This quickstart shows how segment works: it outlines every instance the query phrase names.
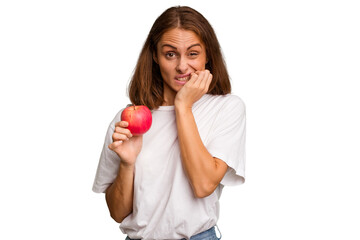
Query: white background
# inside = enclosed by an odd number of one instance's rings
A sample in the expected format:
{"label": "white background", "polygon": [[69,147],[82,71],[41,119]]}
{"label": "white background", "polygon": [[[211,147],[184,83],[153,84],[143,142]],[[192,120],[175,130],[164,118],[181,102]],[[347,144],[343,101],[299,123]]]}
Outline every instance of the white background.
{"label": "white background", "polygon": [[125,239],[117,225],[109,216],[103,194],[94,194],[91,189],[106,130],[116,112],[127,104],[126,88],[143,44],[153,22],[166,8],[176,5],[189,5],[201,12],[212,24],[219,38],[232,80],[234,94],[239,95],[247,105],[247,148],[246,183],[242,186],[225,188],[223,192],[219,225],[224,240],[293,239],[360,239],[360,175],[360,86],[360,9],[357,1],[339,0],[266,1],[260,0],[227,2],[223,1],[82,1],[78,0],[46,1],[9,1],[0,2],[0,102],[1,106],[0,143],[1,239]]}

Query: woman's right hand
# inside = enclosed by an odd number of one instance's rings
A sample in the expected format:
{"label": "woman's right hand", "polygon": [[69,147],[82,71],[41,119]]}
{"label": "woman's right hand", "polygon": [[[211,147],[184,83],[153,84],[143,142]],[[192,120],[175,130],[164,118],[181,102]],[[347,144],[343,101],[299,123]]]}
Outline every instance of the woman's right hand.
{"label": "woman's right hand", "polygon": [[127,129],[128,125],[128,122],[124,121],[120,121],[115,124],[115,128],[114,132],[112,136],[113,142],[107,147],[113,151],[121,158],[122,162],[126,164],[131,165],[135,164],[136,159],[141,150],[142,146],[142,135],[138,136],[133,136],[130,131],[130,130]]}

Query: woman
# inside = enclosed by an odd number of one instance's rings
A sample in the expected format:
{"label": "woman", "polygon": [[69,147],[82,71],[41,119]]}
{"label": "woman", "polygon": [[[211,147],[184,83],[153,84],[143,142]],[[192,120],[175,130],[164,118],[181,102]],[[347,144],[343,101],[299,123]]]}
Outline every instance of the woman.
{"label": "woman", "polygon": [[159,16],[152,27],[140,55],[129,89],[131,103],[138,105],[145,105],[152,110],[153,123],[149,131],[142,136],[133,136],[127,128],[128,123],[120,120],[121,110],[115,117],[108,129],[94,184],[93,191],[106,193],[106,201],[112,218],[120,224],[121,231],[128,235],[127,239],[189,239],[193,240],[210,239],[217,239],[214,227],[219,217],[219,199],[223,186],[240,184],[244,182],[245,106],[240,98],[230,94],[231,89],[228,75],[217,38],[210,24],[200,13],[189,7],[171,7]]}

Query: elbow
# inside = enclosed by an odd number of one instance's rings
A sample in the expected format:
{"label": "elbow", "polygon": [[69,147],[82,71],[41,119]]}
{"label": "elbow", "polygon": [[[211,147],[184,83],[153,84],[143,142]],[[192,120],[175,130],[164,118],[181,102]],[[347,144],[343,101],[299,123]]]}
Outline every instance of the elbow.
{"label": "elbow", "polygon": [[110,215],[112,219],[118,223],[120,223],[124,220],[126,216],[121,216],[117,214],[110,212]]}
{"label": "elbow", "polygon": [[110,196],[107,191],[106,197],[106,201],[111,218],[118,223],[121,223],[132,211],[132,205],[131,208],[123,205],[120,205],[117,201],[110,197]]}
{"label": "elbow", "polygon": [[219,184],[215,184],[209,183],[207,184],[200,184],[196,186],[194,184],[193,191],[193,192],[196,198],[204,198],[210,195],[214,192],[218,185]]}
{"label": "elbow", "polygon": [[132,210],[129,209],[125,210],[124,208],[120,208],[116,207],[117,208],[110,208],[109,206],[109,212],[112,219],[118,223],[121,223],[126,217],[132,213]]}
{"label": "elbow", "polygon": [[194,191],[194,194],[196,198],[204,198],[210,195],[211,195],[211,193],[203,191],[199,192],[200,191]]}

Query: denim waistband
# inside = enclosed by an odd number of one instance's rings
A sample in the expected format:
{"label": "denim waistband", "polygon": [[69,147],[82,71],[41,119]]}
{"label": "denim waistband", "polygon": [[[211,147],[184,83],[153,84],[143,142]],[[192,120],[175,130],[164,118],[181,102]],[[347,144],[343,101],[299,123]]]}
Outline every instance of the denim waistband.
{"label": "denim waistband", "polygon": [[[217,239],[221,239],[221,233],[219,229],[216,224],[216,226],[220,234],[220,238],[217,238],[216,234],[215,227],[213,227],[207,230],[197,234],[191,237],[190,240],[208,240],[212,239],[216,240]],[[132,239],[129,237],[128,237],[124,240],[142,240],[140,239]],[[180,240],[187,240],[184,238]]]}

